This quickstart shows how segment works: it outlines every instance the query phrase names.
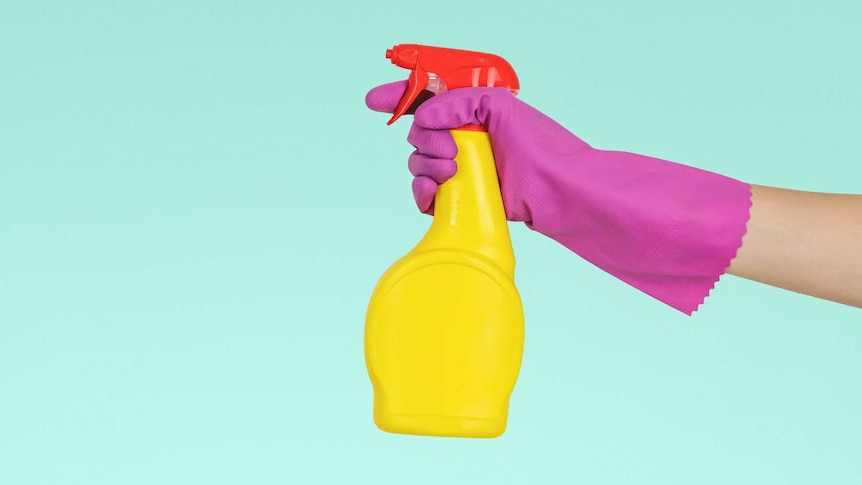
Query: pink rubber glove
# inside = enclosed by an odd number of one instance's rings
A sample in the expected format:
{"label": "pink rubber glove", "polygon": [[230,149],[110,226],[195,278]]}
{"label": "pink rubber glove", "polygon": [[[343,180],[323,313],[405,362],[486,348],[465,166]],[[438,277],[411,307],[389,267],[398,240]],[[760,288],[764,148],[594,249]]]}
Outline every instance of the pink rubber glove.
{"label": "pink rubber glove", "polygon": [[[615,277],[689,315],[700,305],[735,256],[745,233],[751,204],[750,186],[728,177],[679,164],[636,154],[595,149],[542,113],[500,88],[465,88],[445,92],[422,103],[416,111],[408,140],[417,150],[409,157],[409,168],[414,177],[413,189],[416,202],[422,212],[431,213],[436,187],[455,174],[457,149],[448,129],[479,123],[487,128],[496,162],[505,211],[510,221],[524,221],[528,227],[555,240]],[[366,104],[373,110],[391,113],[406,88],[402,81],[373,88],[366,97]]]}

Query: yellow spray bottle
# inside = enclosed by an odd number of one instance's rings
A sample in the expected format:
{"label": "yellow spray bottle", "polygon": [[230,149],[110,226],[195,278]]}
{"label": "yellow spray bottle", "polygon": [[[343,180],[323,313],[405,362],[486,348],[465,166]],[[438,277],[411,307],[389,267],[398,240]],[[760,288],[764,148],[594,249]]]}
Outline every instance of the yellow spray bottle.
{"label": "yellow spray bottle", "polygon": [[[497,437],[505,431],[510,397],[520,369],[524,338],[523,313],[520,298],[513,281],[515,263],[489,139],[483,127],[470,125],[451,131],[458,148],[457,173],[437,190],[433,223],[420,242],[386,271],[373,291],[366,317],[365,338],[366,363],[374,390],[374,422],[384,431],[417,435],[467,437]],[[407,88],[389,124],[405,113],[424,90],[435,92],[473,86],[506,87],[515,95],[520,87],[513,68],[502,58],[485,53],[401,43],[385,53],[394,64],[411,70]]]}

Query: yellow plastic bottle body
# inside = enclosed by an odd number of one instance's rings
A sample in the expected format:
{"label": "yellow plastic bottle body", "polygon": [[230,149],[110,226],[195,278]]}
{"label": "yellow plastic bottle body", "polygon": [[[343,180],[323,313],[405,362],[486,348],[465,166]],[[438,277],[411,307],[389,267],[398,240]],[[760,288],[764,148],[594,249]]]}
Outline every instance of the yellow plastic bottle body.
{"label": "yellow plastic bottle body", "polygon": [[373,293],[366,317],[365,349],[366,363],[374,389],[374,420],[379,428],[388,432],[438,436],[471,437],[497,437],[505,431],[510,397],[519,372],[523,350],[524,331],[521,301],[513,281],[515,264],[492,152],[486,132],[467,130],[451,130],[458,147],[457,174],[439,187],[435,201],[435,217],[428,232],[416,247],[389,268],[380,279]]}

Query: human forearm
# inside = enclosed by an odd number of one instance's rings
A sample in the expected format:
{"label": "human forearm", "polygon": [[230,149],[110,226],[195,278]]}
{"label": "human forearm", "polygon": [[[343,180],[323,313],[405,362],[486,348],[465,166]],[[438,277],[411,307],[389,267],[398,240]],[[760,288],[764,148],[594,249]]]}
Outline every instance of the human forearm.
{"label": "human forearm", "polygon": [[862,308],[862,195],[831,194],[799,191],[752,185],[752,201],[751,216],[742,245],[727,271],[731,274],[785,289]]}

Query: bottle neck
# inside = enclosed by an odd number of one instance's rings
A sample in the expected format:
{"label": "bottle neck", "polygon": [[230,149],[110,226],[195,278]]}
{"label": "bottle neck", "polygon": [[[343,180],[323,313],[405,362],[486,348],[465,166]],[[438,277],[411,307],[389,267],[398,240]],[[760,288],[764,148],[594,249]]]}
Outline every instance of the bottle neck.
{"label": "bottle neck", "polygon": [[417,246],[415,250],[450,249],[460,249],[478,253],[493,261],[508,274],[514,276],[514,258],[493,156],[487,132],[467,127],[451,131],[458,148],[456,160],[458,167],[456,174],[439,187],[435,199],[435,216],[429,231]]}

